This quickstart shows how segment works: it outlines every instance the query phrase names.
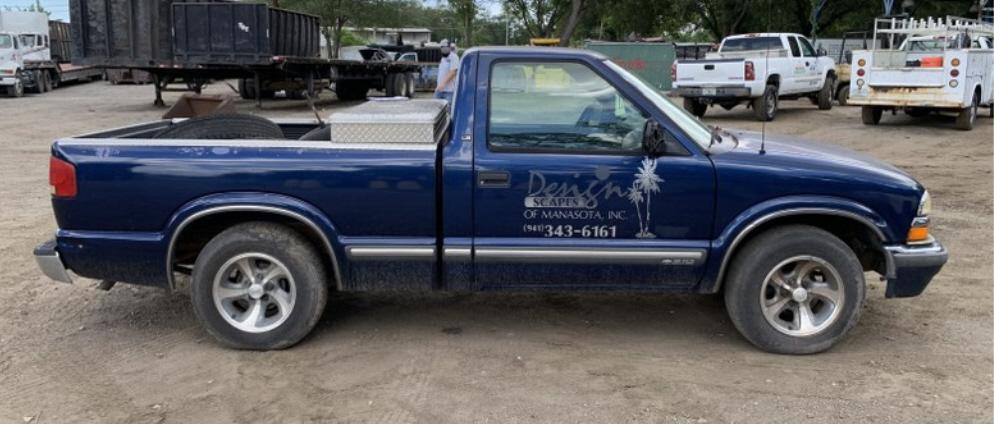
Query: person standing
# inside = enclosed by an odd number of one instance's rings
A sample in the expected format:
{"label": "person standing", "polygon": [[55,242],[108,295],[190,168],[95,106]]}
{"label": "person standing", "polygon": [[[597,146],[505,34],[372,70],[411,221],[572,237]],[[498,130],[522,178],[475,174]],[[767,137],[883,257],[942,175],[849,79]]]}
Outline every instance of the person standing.
{"label": "person standing", "polygon": [[436,89],[435,87],[434,98],[446,100],[451,106],[456,83],[456,74],[459,67],[460,60],[456,52],[456,46],[447,39],[444,39],[439,43],[442,57],[440,61]]}

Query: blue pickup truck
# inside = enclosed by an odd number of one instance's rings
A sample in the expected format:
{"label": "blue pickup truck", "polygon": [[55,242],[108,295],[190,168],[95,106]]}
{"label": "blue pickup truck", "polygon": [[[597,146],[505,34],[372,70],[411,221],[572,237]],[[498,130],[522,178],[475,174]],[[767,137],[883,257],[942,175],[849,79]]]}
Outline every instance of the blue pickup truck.
{"label": "blue pickup truck", "polygon": [[[323,312],[329,291],[610,291],[721,294],[734,325],[747,340],[766,351],[793,354],[820,352],[836,344],[858,320],[866,292],[864,272],[875,271],[886,281],[886,297],[918,296],[947,260],[947,251],[929,233],[930,196],[921,184],[892,166],[841,148],[707,127],[638,78],[597,54],[575,49],[483,48],[467,50],[458,71],[457,90],[449,115],[444,107],[436,108],[445,119],[434,141],[343,144],[334,131],[329,138],[298,137],[321,129],[318,122],[274,121],[268,126],[236,115],[181,121],[158,121],[55,141],[50,162],[53,207],[58,227],[55,237],[33,251],[42,271],[52,279],[70,283],[73,276],[174,289],[185,273],[195,313],[208,332],[226,346],[248,349],[281,349],[297,343],[310,332]],[[176,130],[196,121],[213,128],[213,134]],[[408,100],[409,105],[431,106],[432,100]]]}

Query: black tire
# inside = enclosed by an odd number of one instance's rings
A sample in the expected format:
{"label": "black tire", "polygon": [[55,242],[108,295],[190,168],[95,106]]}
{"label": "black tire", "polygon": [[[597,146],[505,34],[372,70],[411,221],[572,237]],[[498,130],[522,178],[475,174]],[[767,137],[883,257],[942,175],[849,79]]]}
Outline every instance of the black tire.
{"label": "black tire", "polygon": [[52,81],[51,74],[47,71],[43,71],[41,76],[42,86],[42,92],[48,92],[52,90]]}
{"label": "black tire", "polygon": [[384,91],[386,97],[406,96],[405,86],[406,82],[406,78],[404,74],[396,73],[389,73],[386,78]]}
{"label": "black tire", "polygon": [[254,80],[244,79],[240,79],[238,83],[238,88],[239,94],[242,99],[249,100],[255,100],[255,93]]}
{"label": "black tire", "polygon": [[971,105],[961,110],[956,119],[955,128],[968,131],[973,129],[978,114],[977,110],[980,99],[979,94],[975,92],[972,98]]}
{"label": "black tire", "polygon": [[831,110],[834,97],[835,78],[831,77],[827,77],[825,81],[824,85],[817,95],[817,105],[820,110]]}
{"label": "black tire", "polygon": [[692,114],[700,118],[704,116],[708,108],[708,104],[702,102],[694,98],[685,97],[683,100],[683,104],[685,109]]}
{"label": "black tire", "polygon": [[43,71],[39,70],[31,71],[32,81],[33,79],[34,84],[30,91],[31,92],[37,94],[44,93],[44,87],[42,81],[42,77]]}
{"label": "black tire", "polygon": [[876,125],[880,122],[883,112],[882,108],[871,106],[862,106],[861,114],[862,122],[866,125]]}
{"label": "black tire", "polygon": [[21,73],[17,72],[15,75],[15,84],[6,88],[6,93],[9,97],[18,98],[23,97],[25,89]]}
{"label": "black tire", "polygon": [[285,136],[279,126],[265,118],[248,114],[232,113],[234,114],[224,114],[210,115],[188,119],[172,125],[155,136],[158,139],[283,139]]}
{"label": "black tire", "polygon": [[299,138],[299,140],[308,141],[331,141],[331,130],[330,126],[326,125],[325,126],[316,128],[306,133]]}
{"label": "black tire", "polygon": [[847,106],[849,97],[849,84],[843,84],[838,87],[836,94],[837,99],[840,106]]}
{"label": "black tire", "polygon": [[[212,239],[199,254],[194,266],[191,282],[191,300],[197,317],[207,332],[224,345],[238,349],[266,350],[287,348],[297,343],[309,334],[319,320],[326,305],[329,281],[320,256],[314,246],[298,233],[282,225],[264,222],[251,222],[234,226],[224,231]],[[296,292],[293,303],[285,320],[274,328],[259,332],[244,331],[230,324],[215,304],[214,295],[215,280],[226,262],[238,256],[251,253],[262,254],[277,260],[286,268]],[[264,302],[269,294],[263,294]]]}
{"label": "black tire", "polygon": [[[759,348],[771,352],[785,354],[809,354],[824,351],[837,344],[857,322],[861,313],[865,296],[865,286],[863,270],[854,252],[841,240],[832,234],[818,228],[804,225],[790,225],[769,230],[758,236],[740,249],[731,264],[724,289],[726,308],[733,324],[746,339]],[[826,275],[838,275],[837,290],[843,295],[836,315],[823,318],[824,327],[812,334],[803,336],[789,335],[777,329],[764,314],[762,304],[768,296],[764,291],[764,282],[780,265],[796,258],[815,258],[827,265],[824,269],[818,269]],[[778,291],[770,286],[765,291]],[[819,305],[811,301],[808,305]]]}
{"label": "black tire", "polygon": [[772,121],[775,117],[779,106],[778,89],[776,85],[768,84],[765,89],[762,96],[752,100],[751,105],[756,119],[760,121]]}

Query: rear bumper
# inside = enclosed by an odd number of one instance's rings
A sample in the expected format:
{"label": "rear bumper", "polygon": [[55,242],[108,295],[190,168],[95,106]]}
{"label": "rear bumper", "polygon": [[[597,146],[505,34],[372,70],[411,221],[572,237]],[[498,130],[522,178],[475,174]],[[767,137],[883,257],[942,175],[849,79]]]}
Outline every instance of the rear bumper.
{"label": "rear bumper", "polygon": [[746,98],[751,97],[751,89],[748,87],[680,87],[673,90],[676,94],[682,97],[701,98]]}
{"label": "rear bumper", "polygon": [[12,76],[9,76],[5,77],[0,77],[0,86],[11,86],[15,85],[16,81],[16,77]]}
{"label": "rear bumper", "polygon": [[55,240],[50,240],[34,248],[34,256],[37,263],[43,274],[55,281],[72,284],[72,280],[65,265],[56,249],[57,244]]}
{"label": "rear bumper", "polygon": [[938,241],[934,241],[930,244],[918,246],[905,245],[889,246],[885,248],[893,268],[888,274],[886,294],[888,298],[917,296],[923,292],[932,279],[941,269],[947,261],[948,253]]}

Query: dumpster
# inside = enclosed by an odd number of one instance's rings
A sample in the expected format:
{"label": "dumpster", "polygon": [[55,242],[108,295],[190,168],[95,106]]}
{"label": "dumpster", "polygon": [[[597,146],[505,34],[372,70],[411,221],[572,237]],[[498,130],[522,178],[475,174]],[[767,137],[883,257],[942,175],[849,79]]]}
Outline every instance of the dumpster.
{"label": "dumpster", "polygon": [[585,48],[605,55],[618,65],[639,76],[654,87],[662,91],[667,91],[671,89],[671,66],[675,59],[675,50],[673,43],[618,42],[587,41]]}

